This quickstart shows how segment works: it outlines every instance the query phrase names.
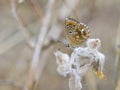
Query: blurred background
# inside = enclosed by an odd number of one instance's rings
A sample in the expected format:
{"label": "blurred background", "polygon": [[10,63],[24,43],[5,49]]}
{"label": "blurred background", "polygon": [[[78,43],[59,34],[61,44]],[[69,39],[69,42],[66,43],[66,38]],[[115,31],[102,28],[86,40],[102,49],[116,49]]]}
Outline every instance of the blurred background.
{"label": "blurred background", "polygon": [[65,28],[65,17],[71,17],[75,19],[88,25],[92,33],[91,38],[100,38],[102,42],[100,51],[105,54],[106,60],[105,58],[104,72],[108,80],[99,80],[94,74],[91,70],[87,72],[82,81],[83,85],[83,90],[120,90],[120,18],[120,0],[52,0],[53,3],[51,4],[51,0],[0,0],[0,90],[21,90],[26,84],[28,80],[29,73],[30,67],[31,69],[31,64],[37,43],[40,38],[39,34],[44,32],[43,36],[40,37],[44,39],[43,40],[40,51],[39,60],[38,66],[36,72],[39,72],[37,80],[38,81],[34,90],[69,90],[68,82],[69,76],[64,78],[58,74],[56,70],[57,68],[54,52],[59,48],[65,52],[70,54],[71,51],[67,49],[63,43],[65,40],[64,32]]}

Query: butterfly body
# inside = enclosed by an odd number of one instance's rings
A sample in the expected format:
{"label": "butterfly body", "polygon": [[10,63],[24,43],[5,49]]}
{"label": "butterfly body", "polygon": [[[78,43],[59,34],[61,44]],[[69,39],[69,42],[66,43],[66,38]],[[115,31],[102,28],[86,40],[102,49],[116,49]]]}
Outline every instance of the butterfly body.
{"label": "butterfly body", "polygon": [[84,23],[80,23],[80,22],[72,18],[66,18],[65,23],[65,35],[67,40],[70,47],[75,47],[79,46],[90,37],[90,33],[89,29]]}

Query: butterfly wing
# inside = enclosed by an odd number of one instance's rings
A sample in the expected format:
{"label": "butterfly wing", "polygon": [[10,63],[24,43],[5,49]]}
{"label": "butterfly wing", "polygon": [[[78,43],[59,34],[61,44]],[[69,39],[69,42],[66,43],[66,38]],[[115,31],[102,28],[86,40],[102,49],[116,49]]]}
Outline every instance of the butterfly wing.
{"label": "butterfly wing", "polygon": [[71,18],[67,18],[65,22],[65,35],[68,42],[69,46],[74,46],[76,38],[75,37],[77,34],[76,29],[78,28],[77,23],[78,25],[78,22]]}
{"label": "butterfly wing", "polygon": [[80,46],[80,44],[81,44],[88,38],[89,38],[90,35],[88,34],[91,32],[88,32],[89,30],[87,26],[82,23],[80,23],[76,20],[71,18],[67,18],[65,21],[65,32],[66,38],[70,47],[73,47]]}

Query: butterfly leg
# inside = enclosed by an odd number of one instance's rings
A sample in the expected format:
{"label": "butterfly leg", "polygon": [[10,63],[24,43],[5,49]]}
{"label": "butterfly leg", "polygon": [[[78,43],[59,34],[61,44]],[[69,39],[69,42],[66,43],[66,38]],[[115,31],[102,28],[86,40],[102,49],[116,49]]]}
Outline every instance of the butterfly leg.
{"label": "butterfly leg", "polygon": [[66,47],[69,48],[71,46],[68,44],[66,44]]}

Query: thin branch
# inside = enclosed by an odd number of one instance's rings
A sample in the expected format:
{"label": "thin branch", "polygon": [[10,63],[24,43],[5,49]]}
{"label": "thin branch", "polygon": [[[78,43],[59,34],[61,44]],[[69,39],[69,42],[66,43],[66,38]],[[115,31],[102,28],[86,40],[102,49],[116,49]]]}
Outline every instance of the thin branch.
{"label": "thin branch", "polygon": [[18,24],[20,28],[19,30],[21,31],[28,45],[32,48],[34,48],[35,42],[35,41],[33,37],[33,33],[26,29],[26,28],[23,21],[18,14],[16,8],[16,4],[15,0],[11,0],[11,7],[12,13],[14,17],[18,23]]}
{"label": "thin branch", "polygon": [[116,44],[116,71],[115,84],[115,90],[117,90],[118,87],[120,87],[119,84],[120,79],[119,81],[120,77],[119,74],[120,76],[120,20],[119,22],[118,31],[117,31]]}
{"label": "thin branch", "polygon": [[36,12],[39,16],[39,17],[43,16],[42,13],[41,7],[40,6],[36,0],[30,0],[33,5],[34,8]]}
{"label": "thin branch", "polygon": [[37,83],[37,77],[38,75],[37,70],[39,66],[39,60],[41,52],[41,51],[45,37],[46,34],[48,30],[48,26],[50,22],[50,20],[52,13],[52,7],[55,5],[53,5],[55,1],[56,0],[48,0],[47,8],[46,9],[46,13],[44,17],[43,16],[42,27],[40,29],[41,32],[40,32],[36,46],[34,53],[33,58],[30,69],[29,74],[27,85],[28,86],[24,89],[29,90],[34,90],[35,87]]}
{"label": "thin branch", "polygon": [[[72,14],[72,9],[71,8],[75,8],[74,9],[79,5],[80,0],[75,0],[77,1],[71,0],[70,1],[70,3],[69,0],[67,0],[68,2],[67,4],[72,7],[70,8],[69,9],[66,5],[66,3],[62,2],[64,3],[62,3],[60,8],[58,8],[56,12],[53,12],[55,16],[54,15],[54,20],[51,26],[51,30],[50,28],[48,35],[46,37],[46,41],[45,39],[46,43],[44,44],[48,45],[52,40],[58,41],[59,38],[62,32],[64,31],[62,27],[64,27],[60,25],[60,21],[62,20],[66,20],[64,19],[70,15],[71,12]],[[56,35],[53,35],[53,31],[54,33]]]}

